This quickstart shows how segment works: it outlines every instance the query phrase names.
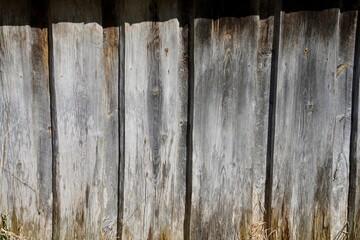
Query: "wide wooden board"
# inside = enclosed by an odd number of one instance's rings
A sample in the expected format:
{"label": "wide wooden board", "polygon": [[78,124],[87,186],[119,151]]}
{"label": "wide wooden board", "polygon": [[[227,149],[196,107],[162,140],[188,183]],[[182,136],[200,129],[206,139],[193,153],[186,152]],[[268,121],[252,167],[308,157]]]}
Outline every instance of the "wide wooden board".
{"label": "wide wooden board", "polygon": [[185,206],[186,160],[187,99],[187,29],[180,26],[177,18],[164,22],[145,22],[131,25],[126,22],[125,33],[125,153],[124,190],[123,239],[181,239],[183,235],[183,226]]}
{"label": "wide wooden board", "polygon": [[47,239],[51,238],[52,223],[51,148],[49,83],[48,64],[48,52],[47,29],[34,28],[29,26],[30,18],[26,11],[27,1],[23,0],[15,3],[1,1],[0,22],[5,24],[0,27],[0,212],[1,218],[0,227],[23,237],[35,239]]}
{"label": "wide wooden board", "polygon": [[191,231],[191,239],[243,239],[252,236],[263,227],[265,184],[268,100],[271,66],[272,26],[273,19],[260,20],[258,15],[240,18],[222,18],[217,20],[203,19],[195,19],[194,40],[194,106],[192,190]]}
{"label": "wide wooden board", "polygon": [[[56,121],[55,131],[56,139],[54,160],[56,165],[55,174],[55,214],[54,237],[61,239],[110,239],[115,238],[117,230],[118,202],[118,164],[119,160],[118,109],[118,34],[116,26],[104,30],[100,24],[101,20],[99,13],[100,5],[99,1],[84,1],[73,6],[70,1],[64,1],[59,5],[52,5],[52,62],[54,98],[53,105]],[[82,13],[81,4],[87,5],[88,12]],[[65,9],[75,7],[80,9],[73,9],[68,13]],[[56,21],[73,21],[71,22],[58,22]]]}
{"label": "wide wooden board", "polygon": [[274,153],[273,172],[272,205],[272,228],[281,239],[333,239],[347,223],[347,204],[349,161],[351,91],[354,39],[354,16],[342,15],[338,9],[332,9],[319,12],[304,12],[282,13],[281,20],[278,71]]}

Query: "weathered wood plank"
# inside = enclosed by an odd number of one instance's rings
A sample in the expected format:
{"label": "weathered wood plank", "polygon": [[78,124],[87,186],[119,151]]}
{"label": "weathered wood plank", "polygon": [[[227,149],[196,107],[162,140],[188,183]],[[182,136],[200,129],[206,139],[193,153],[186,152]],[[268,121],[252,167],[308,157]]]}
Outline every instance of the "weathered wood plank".
{"label": "weathered wood plank", "polygon": [[[8,230],[23,237],[38,239],[47,239],[51,238],[52,211],[51,158],[50,111],[48,64],[48,53],[47,30],[29,27],[30,17],[26,10],[28,2],[24,0],[11,2],[0,1],[1,9],[0,22],[8,26],[0,26],[0,213],[3,219],[7,214],[8,224]],[[6,228],[0,222],[0,227]]]}
{"label": "weathered wood plank", "polygon": [[336,71],[336,85],[338,98],[335,104],[337,111],[335,132],[334,147],[332,171],[332,177],[331,214],[331,218],[332,228],[331,233],[332,239],[346,238],[348,229],[348,210],[349,176],[350,167],[349,159],[351,122],[352,94],[352,82],[354,65],[355,47],[355,42],[357,22],[357,13],[354,11],[347,11],[340,14],[337,56]]}
{"label": "weathered wood plank", "polygon": [[193,169],[191,233],[191,239],[239,239],[250,238],[252,230],[262,226],[265,188],[266,154],[267,123],[268,107],[268,95],[270,79],[272,32],[273,19],[260,20],[258,15],[239,18],[222,18],[218,20],[202,19],[195,19],[194,47],[195,83],[194,111],[193,148]]}
{"label": "weathered wood plank", "polygon": [[273,172],[272,209],[272,228],[277,231],[277,236],[281,239],[333,239],[336,235],[347,222],[347,198],[348,188],[350,120],[352,75],[355,22],[354,16],[348,13],[340,14],[338,8],[319,12],[304,12],[282,13],[281,20],[278,72],[275,135]]}
{"label": "weathered wood plank", "polygon": [[183,225],[185,208],[186,146],[187,112],[187,31],[186,27],[181,27],[177,18],[164,22],[144,22],[131,25],[126,22],[125,35],[125,156],[124,198],[123,239],[183,239]]}
{"label": "weathered wood plank", "polygon": [[[353,98],[352,121],[352,133],[351,140],[354,142],[351,142],[352,147],[351,152],[351,161],[350,180],[349,203],[349,207],[350,239],[360,239],[360,183],[359,185],[360,177],[360,147],[359,126],[360,122],[359,107],[359,86],[360,86],[359,82],[360,70],[359,66],[360,62],[360,30],[357,28],[356,45],[356,56],[354,66],[355,73],[353,82],[354,86],[353,93],[354,93]],[[355,7],[359,10],[359,3]],[[359,24],[359,18],[357,22]]]}
{"label": "weathered wood plank", "polygon": [[[119,154],[118,143],[118,116],[117,112],[118,96],[118,34],[116,29],[104,29],[97,23],[101,23],[101,9],[99,1],[78,1],[74,6],[71,1],[59,1],[52,5],[52,34],[53,78],[55,101],[52,107],[56,108],[56,116],[57,121],[56,132],[57,137],[56,168],[56,210],[58,224],[56,227],[54,237],[58,239],[115,239],[117,222],[118,167]],[[58,21],[71,21],[80,23],[67,23]],[[68,14],[67,9],[76,7],[80,9],[72,9]],[[82,6],[86,6],[87,11],[82,11]]]}
{"label": "weathered wood plank", "polygon": [[117,213],[118,205],[118,178],[119,150],[120,152],[119,143],[119,128],[118,101],[119,67],[119,28],[116,26],[105,28],[103,33],[104,35],[104,62],[107,98],[106,102],[107,116],[107,122],[104,129],[104,136],[106,139],[105,150],[105,160],[104,164],[105,166],[102,179],[104,183],[104,197],[108,202],[104,210],[104,220],[101,228],[105,231],[104,239],[114,239],[117,233],[118,211]]}

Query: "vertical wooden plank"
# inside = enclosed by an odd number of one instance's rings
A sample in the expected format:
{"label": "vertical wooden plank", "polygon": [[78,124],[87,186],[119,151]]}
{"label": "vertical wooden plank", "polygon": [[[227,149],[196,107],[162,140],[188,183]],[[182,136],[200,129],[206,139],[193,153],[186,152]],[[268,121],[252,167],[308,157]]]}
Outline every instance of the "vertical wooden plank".
{"label": "vertical wooden plank", "polygon": [[[0,1],[0,109],[0,212],[2,219],[7,218],[8,230],[19,236],[36,239],[47,239],[51,238],[52,210],[51,161],[50,110],[48,67],[48,53],[47,28],[30,27],[31,18],[27,8],[30,4],[27,0],[21,1]],[[0,227],[7,228],[0,223]]]}
{"label": "vertical wooden plank", "polygon": [[[119,28],[115,26],[104,29],[104,61],[106,85],[106,92],[109,94],[108,99],[106,104],[109,121],[104,131],[104,135],[108,142],[105,146],[105,168],[103,174],[106,174],[107,178],[103,178],[106,188],[104,190],[110,201],[105,209],[104,216],[105,217],[103,225],[106,234],[104,239],[114,239],[117,229],[117,213],[116,209],[118,209],[117,205],[118,193],[116,190],[118,189],[118,173],[119,145],[118,130],[119,126],[118,117],[118,72],[119,32]],[[107,173],[111,173],[108,176]]]}
{"label": "vertical wooden plank", "polygon": [[[123,151],[119,145],[119,105],[119,50],[119,11],[119,1],[106,0],[108,1],[102,1],[103,6],[102,7],[103,14],[102,18],[103,30],[104,71],[107,96],[106,104],[108,121],[104,130],[104,135],[106,139],[105,150],[105,164],[103,174],[108,177],[104,178],[103,179],[105,187],[104,194],[108,200],[108,203],[104,210],[104,220],[102,227],[104,234],[103,239],[116,239],[118,228],[118,208],[119,168],[119,151]],[[109,5],[104,5],[105,2]]]}
{"label": "vertical wooden plank", "polygon": [[[253,14],[251,7],[246,13],[243,8],[239,15],[226,15],[231,10],[222,9],[225,13],[226,17],[215,20],[202,18],[195,19],[194,40],[194,59],[195,79],[193,145],[193,169],[192,200],[191,239],[244,239],[265,237],[263,220],[264,216],[264,207],[266,160],[266,150],[269,84],[270,82],[273,17],[262,19],[258,16],[245,16]],[[199,13],[198,17],[209,15]]]}
{"label": "vertical wooden plank", "polygon": [[[349,218],[350,230],[349,228],[350,235],[350,239],[356,239],[360,238],[360,186],[359,182],[360,178],[360,148],[359,125],[360,121],[359,114],[359,93],[360,59],[360,32],[359,25],[357,25],[356,41],[355,52],[354,73],[353,86],[353,91],[352,122],[351,142],[350,157],[350,180],[349,203]],[[359,8],[359,4],[357,4],[353,7]],[[357,19],[357,24],[359,24],[360,19]],[[359,14],[357,17],[359,18]]]}
{"label": "vertical wooden plank", "polygon": [[112,29],[103,30],[101,23],[101,5],[99,0],[85,0],[83,1],[55,1],[51,2],[53,77],[53,86],[55,98],[53,104],[56,109],[56,132],[57,138],[55,163],[56,167],[56,177],[55,181],[56,189],[56,218],[57,223],[54,235],[54,239],[108,239],[115,238],[117,221],[118,157],[118,131],[117,98],[118,70],[117,47],[118,40],[116,30]]}
{"label": "vertical wooden plank", "polygon": [[118,88],[119,92],[118,96],[119,120],[119,160],[118,195],[118,214],[117,233],[117,237],[122,240],[123,232],[124,203],[125,195],[124,196],[125,163],[126,162],[125,155],[125,0],[120,0],[122,1],[117,1],[117,8],[119,24],[119,83]]}
{"label": "vertical wooden plank", "polygon": [[350,167],[349,159],[352,103],[352,80],[354,72],[355,43],[357,22],[357,13],[354,11],[345,11],[340,13],[339,28],[336,70],[336,88],[337,100],[335,104],[337,111],[335,130],[334,149],[333,155],[332,174],[331,213],[331,225],[332,223],[331,233],[332,239],[348,238],[348,213],[349,175]]}
{"label": "vertical wooden plank", "polygon": [[278,74],[275,133],[272,200],[272,226],[277,232],[278,237],[294,239],[332,239],[340,232],[347,221],[347,201],[349,164],[348,157],[350,130],[351,88],[351,79],[352,73],[355,23],[354,16],[349,13],[340,14],[339,8],[315,12],[304,12],[282,13],[281,19]]}
{"label": "vertical wooden plank", "polygon": [[[131,1],[125,1],[125,10],[130,15],[126,18],[125,35],[125,148],[124,190],[123,239],[183,239],[183,227],[185,207],[186,159],[187,98],[187,28],[182,26],[176,12],[180,1],[169,5],[159,1],[142,1],[136,5]],[[144,18],[133,18],[132,13],[142,12]],[[166,13],[162,10],[165,6],[169,6]],[[150,22],[143,22],[149,15]]]}

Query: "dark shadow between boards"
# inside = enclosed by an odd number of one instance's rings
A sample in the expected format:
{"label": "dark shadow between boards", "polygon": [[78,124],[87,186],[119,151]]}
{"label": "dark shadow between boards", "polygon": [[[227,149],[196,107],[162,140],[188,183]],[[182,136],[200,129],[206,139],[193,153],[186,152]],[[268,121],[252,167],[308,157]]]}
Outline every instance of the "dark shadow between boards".
{"label": "dark shadow between boards", "polygon": [[[251,15],[258,15],[263,19],[274,15],[275,7],[281,0],[183,0],[140,0],[136,1],[124,0],[13,0],[0,0],[0,25],[12,25],[16,26],[27,25],[34,27],[43,28],[47,27],[50,19],[52,23],[61,22],[96,22],[104,27],[119,27],[121,18],[124,22],[132,24],[148,21],[165,21],[177,18],[182,26],[189,23],[189,17],[192,13],[194,18],[201,18],[216,19],[226,17],[245,17]],[[343,11],[351,10],[360,8],[360,0],[282,0],[281,9],[286,12],[309,11],[319,11],[331,8],[339,8]]]}

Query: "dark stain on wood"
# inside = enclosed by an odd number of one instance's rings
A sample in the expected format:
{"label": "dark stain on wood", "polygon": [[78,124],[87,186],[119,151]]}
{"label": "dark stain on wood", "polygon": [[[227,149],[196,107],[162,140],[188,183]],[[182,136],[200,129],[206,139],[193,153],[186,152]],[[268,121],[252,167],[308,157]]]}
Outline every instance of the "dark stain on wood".
{"label": "dark stain on wood", "polygon": [[153,240],[153,233],[152,226],[150,226],[148,231],[147,240]]}
{"label": "dark stain on wood", "polygon": [[[22,213],[21,209],[22,210],[24,208],[20,208],[20,211],[21,212],[17,213],[19,210],[14,206],[12,210],[12,212],[9,224],[11,227],[10,231],[16,234],[16,235],[20,235],[20,231],[22,227],[21,218],[20,220]],[[17,215],[20,214],[20,216]]]}
{"label": "dark stain on wood", "polygon": [[[330,169],[333,161],[331,152],[329,152],[327,158],[326,165],[322,168],[317,169],[316,182],[316,187],[314,199],[313,228],[313,239],[327,239],[331,238],[331,221],[329,209],[331,209],[330,203],[331,199],[330,200],[331,192],[331,184],[332,178]],[[302,219],[305,221],[307,219]]]}
{"label": "dark stain on wood", "polygon": [[85,194],[85,198],[86,208],[90,207],[89,206],[89,196],[90,188],[88,183],[86,186]]}
{"label": "dark stain on wood", "polygon": [[151,29],[148,39],[147,58],[148,63],[147,68],[149,82],[148,87],[148,98],[147,102],[149,129],[148,128],[150,139],[149,137],[149,142],[152,152],[152,165],[153,163],[152,174],[154,183],[156,184],[159,178],[160,162],[161,162],[160,155],[160,148],[162,144],[161,136],[162,122],[163,95],[162,90],[162,85],[160,73],[160,48],[159,29],[156,23],[153,23]]}

